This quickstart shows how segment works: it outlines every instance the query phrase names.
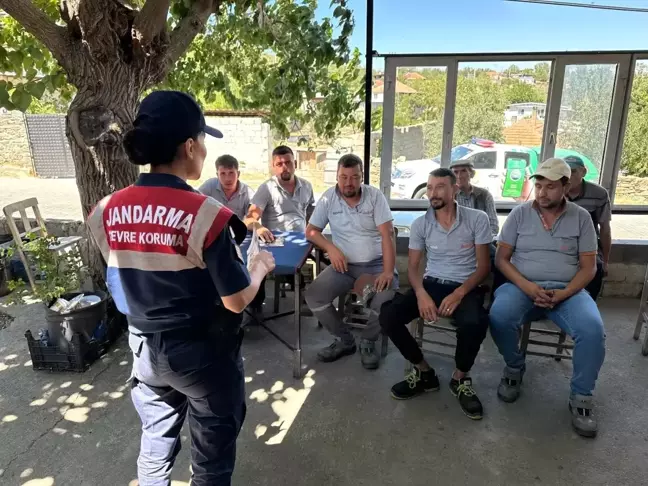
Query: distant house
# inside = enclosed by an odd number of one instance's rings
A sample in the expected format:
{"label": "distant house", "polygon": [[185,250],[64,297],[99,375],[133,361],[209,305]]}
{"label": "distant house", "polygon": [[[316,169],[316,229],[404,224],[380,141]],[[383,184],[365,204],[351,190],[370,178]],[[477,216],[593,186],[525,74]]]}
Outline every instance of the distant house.
{"label": "distant house", "polygon": [[515,122],[503,129],[504,142],[507,144],[533,147],[542,145],[543,129],[545,123],[536,116],[536,112],[532,112],[531,116]]}
{"label": "distant house", "polygon": [[424,76],[417,72],[408,72],[402,77],[406,80],[418,80],[425,79]]}
{"label": "distant house", "polygon": [[510,126],[523,119],[530,118],[535,115],[539,120],[544,120],[546,109],[546,103],[526,102],[521,103],[515,103],[508,106],[504,113],[504,126],[506,127]]}
{"label": "distant house", "polygon": [[526,84],[532,85],[536,84],[536,81],[534,77],[530,75],[520,74],[522,75],[513,75],[512,78]]}
{"label": "distant house", "polygon": [[[384,99],[384,84],[381,79],[374,84],[372,91],[372,110],[382,106]],[[396,94],[413,94],[417,93],[417,91],[401,82],[397,80],[395,90]]]}

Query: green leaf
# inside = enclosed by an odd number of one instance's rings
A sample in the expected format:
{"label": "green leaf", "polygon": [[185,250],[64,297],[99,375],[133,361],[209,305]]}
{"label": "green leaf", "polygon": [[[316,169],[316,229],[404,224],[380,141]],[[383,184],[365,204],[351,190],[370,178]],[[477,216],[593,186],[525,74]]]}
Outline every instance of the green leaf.
{"label": "green leaf", "polygon": [[38,99],[41,99],[45,91],[46,85],[42,82],[33,82],[28,85],[27,89],[32,96]]}
{"label": "green leaf", "polygon": [[15,69],[17,69],[21,67],[23,62],[23,54],[17,51],[10,51],[6,54],[8,59]]}
{"label": "green leaf", "polygon": [[22,89],[22,86],[17,87],[11,95],[11,101],[19,111],[26,111],[29,106],[31,102],[32,98],[31,94],[26,91],[27,90]]}

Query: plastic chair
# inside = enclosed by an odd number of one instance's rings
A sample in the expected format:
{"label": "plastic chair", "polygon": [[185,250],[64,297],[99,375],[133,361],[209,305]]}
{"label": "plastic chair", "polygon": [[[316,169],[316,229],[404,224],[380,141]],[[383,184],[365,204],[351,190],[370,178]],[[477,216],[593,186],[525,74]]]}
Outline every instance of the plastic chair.
{"label": "plastic chair", "polygon": [[[2,209],[11,232],[16,250],[24,266],[31,287],[35,292],[35,278],[31,269],[27,256],[29,252],[25,248],[24,244],[27,237],[33,234],[39,234],[39,237],[44,237],[48,235],[46,227],[38,206],[37,198],[31,198],[24,200],[7,205]],[[50,251],[61,253],[85,240],[83,236],[69,236],[59,238],[59,244],[49,246]],[[13,216],[19,212],[24,231],[20,233]],[[27,215],[27,209],[32,209],[36,222],[36,226],[32,226],[32,222]]]}

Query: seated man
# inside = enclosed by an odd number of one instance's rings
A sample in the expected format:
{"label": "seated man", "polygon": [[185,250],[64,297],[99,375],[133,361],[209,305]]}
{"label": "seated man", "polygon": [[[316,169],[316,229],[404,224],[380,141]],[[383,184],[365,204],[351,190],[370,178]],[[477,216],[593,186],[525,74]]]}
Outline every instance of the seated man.
{"label": "seated man", "polygon": [[588,171],[582,159],[577,156],[569,156],[565,159],[571,170],[570,187],[567,196],[568,200],[584,208],[591,215],[598,241],[597,271],[595,276],[585,289],[596,300],[602,288],[603,278],[607,275],[609,258],[612,245],[611,224],[611,209],[609,196],[607,190],[600,185],[583,180]]}
{"label": "seated man", "polygon": [[[332,304],[334,299],[349,292],[360,277],[366,274],[376,276],[374,283],[377,294],[371,299],[369,319],[360,344],[362,365],[368,369],[376,369],[379,365],[380,357],[374,345],[380,334],[378,314],[383,303],[393,298],[394,293],[392,289],[398,281],[395,275],[395,250],[393,236],[392,216],[386,198],[377,188],[362,184],[363,170],[362,160],[357,155],[349,154],[339,158],[337,174],[337,185],[327,190],[318,202],[308,225],[306,235],[309,240],[328,253],[331,263],[307,289],[305,297],[309,308],[326,329],[338,339],[318,353],[318,358],[324,362],[330,362],[356,352],[355,340],[348,325],[344,323]],[[321,233],[328,223],[331,229],[331,242]]]}
{"label": "seated man", "polygon": [[[293,151],[288,146],[277,146],[272,153],[272,168],[274,176],[259,186],[252,200],[247,216],[244,221],[250,230],[256,229],[259,236],[266,241],[274,241],[273,231],[288,231],[305,232],[307,221],[313,209],[314,199],[313,189],[309,182],[295,175],[295,164]],[[265,282],[260,287],[259,292],[250,305],[250,312],[254,319],[259,319],[265,297]]]}
{"label": "seated man", "polygon": [[535,173],[535,200],[519,205],[512,210],[503,226],[498,243],[496,264],[508,281],[497,289],[490,311],[491,333],[506,363],[504,373],[497,394],[504,402],[513,402],[518,398],[525,370],[525,357],[519,350],[519,331],[525,321],[545,315],[574,339],[575,345],[573,355],[573,374],[569,404],[574,429],[581,435],[591,437],[596,435],[597,423],[593,414],[592,392],[605,356],[605,334],[601,316],[593,299],[584,289],[596,273],[596,236],[591,218],[586,210],[566,200],[571,170],[563,160],[554,158],[543,162]]}
{"label": "seated man", "polygon": [[239,180],[240,175],[239,164],[236,158],[230,155],[221,155],[216,159],[215,166],[216,164],[217,177],[208,180],[200,186],[199,191],[204,194],[213,198],[231,210],[239,219],[244,220],[247,214],[254,191],[248,186]]}
{"label": "seated man", "polygon": [[259,186],[253,198],[245,221],[249,229],[256,228],[260,237],[267,241],[274,241],[273,231],[289,231],[304,232],[306,228],[306,223],[313,209],[314,197],[312,186],[309,182],[295,175],[295,164],[293,151],[288,146],[277,146],[272,153],[272,168],[274,176]]}
{"label": "seated man", "polygon": [[[440,316],[453,317],[457,327],[456,366],[449,384],[451,392],[457,397],[464,414],[473,419],[481,419],[483,415],[482,405],[475,392],[468,374],[473,365],[488,328],[487,315],[483,307],[483,296],[478,286],[490,273],[489,246],[493,239],[487,215],[483,212],[457,205],[455,199],[457,189],[455,176],[449,169],[439,168],[430,173],[426,192],[432,206],[425,215],[418,218],[412,223],[409,243],[408,276],[412,288],[404,295],[399,295],[390,303],[383,306],[380,315],[380,325],[402,354],[414,367],[405,380],[393,386],[391,392],[395,399],[408,399],[428,391],[439,390],[439,380],[433,368],[425,361],[421,350],[406,325],[415,318],[421,317],[428,321],[436,321]],[[419,269],[424,250],[428,254],[424,279]]]}
{"label": "seated man", "polygon": [[495,241],[499,232],[499,223],[493,197],[487,189],[474,186],[470,183],[475,174],[474,166],[472,160],[456,160],[450,164],[450,168],[453,172],[457,180],[458,190],[456,200],[459,205],[483,211],[487,214],[493,238]]}

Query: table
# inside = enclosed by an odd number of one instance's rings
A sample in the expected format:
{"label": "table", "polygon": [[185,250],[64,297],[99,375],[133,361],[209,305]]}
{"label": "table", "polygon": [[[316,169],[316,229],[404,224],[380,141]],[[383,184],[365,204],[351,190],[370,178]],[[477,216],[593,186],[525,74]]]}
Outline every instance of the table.
{"label": "table", "polygon": [[[293,376],[300,379],[302,375],[301,322],[301,269],[312,250],[312,245],[306,238],[304,233],[296,232],[285,232],[275,231],[275,237],[284,237],[284,247],[278,247],[262,246],[262,250],[269,250],[274,256],[276,265],[272,273],[275,277],[279,276],[292,276],[294,280],[294,310],[282,313],[278,313],[278,282],[275,278],[274,314],[264,318],[260,324],[274,337],[291,350],[294,354],[294,361]],[[294,345],[265,325],[267,321],[283,317],[294,314],[295,336]],[[251,240],[251,233],[246,238],[240,245],[243,258],[247,265],[247,253]]]}

